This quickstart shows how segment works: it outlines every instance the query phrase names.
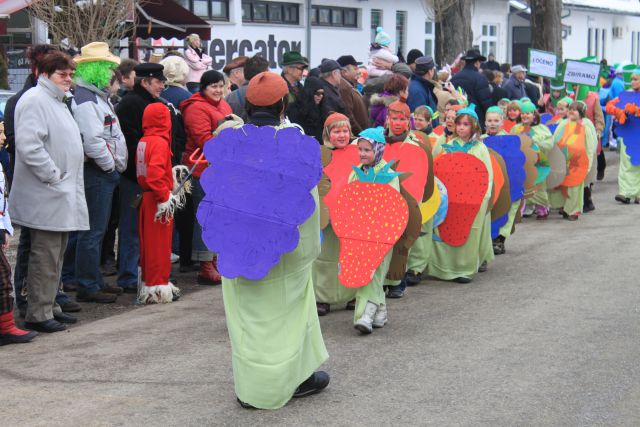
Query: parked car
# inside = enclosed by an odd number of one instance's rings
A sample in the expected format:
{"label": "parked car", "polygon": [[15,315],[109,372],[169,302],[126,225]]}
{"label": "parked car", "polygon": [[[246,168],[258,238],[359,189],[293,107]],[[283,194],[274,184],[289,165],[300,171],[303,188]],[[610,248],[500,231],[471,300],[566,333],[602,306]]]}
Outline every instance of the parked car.
{"label": "parked car", "polygon": [[0,90],[0,118],[1,120],[4,116],[4,112],[7,101],[14,95],[17,93],[12,91],[6,90]]}

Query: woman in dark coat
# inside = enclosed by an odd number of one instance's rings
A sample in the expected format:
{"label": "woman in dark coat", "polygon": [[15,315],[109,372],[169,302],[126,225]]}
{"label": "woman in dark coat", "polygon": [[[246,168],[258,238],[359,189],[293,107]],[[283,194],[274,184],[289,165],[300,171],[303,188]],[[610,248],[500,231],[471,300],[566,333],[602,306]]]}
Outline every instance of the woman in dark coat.
{"label": "woman in dark coat", "polygon": [[298,114],[294,117],[288,117],[291,121],[303,127],[305,134],[315,137],[322,145],[323,122],[321,119],[321,108],[324,101],[324,87],[322,82],[319,78],[313,77],[307,77],[301,95],[296,100]]}

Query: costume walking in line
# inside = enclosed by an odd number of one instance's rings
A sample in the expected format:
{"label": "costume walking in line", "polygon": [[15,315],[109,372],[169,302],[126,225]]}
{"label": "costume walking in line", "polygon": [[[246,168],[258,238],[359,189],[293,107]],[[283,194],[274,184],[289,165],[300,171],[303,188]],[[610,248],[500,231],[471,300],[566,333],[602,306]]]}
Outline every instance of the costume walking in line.
{"label": "costume walking in line", "polygon": [[143,303],[169,303],[180,297],[180,290],[169,281],[171,270],[171,248],[174,212],[179,206],[179,199],[172,194],[174,183],[171,160],[171,119],[169,110],[163,103],[153,103],[146,107],[144,111],[142,124],[144,135],[139,141],[136,154],[136,173],[138,182],[142,189],[142,200],[139,211],[140,264],[142,273],[138,294],[139,301]]}

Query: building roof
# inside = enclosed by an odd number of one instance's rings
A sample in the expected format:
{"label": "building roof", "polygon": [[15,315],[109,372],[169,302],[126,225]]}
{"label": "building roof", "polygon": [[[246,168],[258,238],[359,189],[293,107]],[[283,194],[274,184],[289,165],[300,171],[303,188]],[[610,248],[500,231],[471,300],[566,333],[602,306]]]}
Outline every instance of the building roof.
{"label": "building roof", "polygon": [[563,4],[567,6],[572,6],[589,9],[599,10],[605,12],[640,14],[640,1],[636,0],[563,0]]}

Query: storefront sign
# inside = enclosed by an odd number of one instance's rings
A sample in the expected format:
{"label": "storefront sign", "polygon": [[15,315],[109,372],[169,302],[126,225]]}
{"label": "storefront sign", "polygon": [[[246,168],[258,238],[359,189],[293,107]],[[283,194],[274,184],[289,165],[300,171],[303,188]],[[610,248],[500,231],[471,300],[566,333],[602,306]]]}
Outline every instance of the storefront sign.
{"label": "storefront sign", "polygon": [[209,49],[209,55],[213,58],[212,68],[216,70],[221,70],[227,62],[238,56],[251,56],[259,54],[269,61],[270,68],[275,68],[279,67],[285,53],[291,51],[301,52],[301,41],[277,41],[274,34],[270,34],[267,40],[258,40],[254,41],[248,40],[232,40],[214,39],[210,42]]}
{"label": "storefront sign", "polygon": [[551,52],[541,51],[542,50],[529,49],[529,59],[528,70],[530,74],[551,78],[555,78],[558,64],[558,59],[557,55]]}

